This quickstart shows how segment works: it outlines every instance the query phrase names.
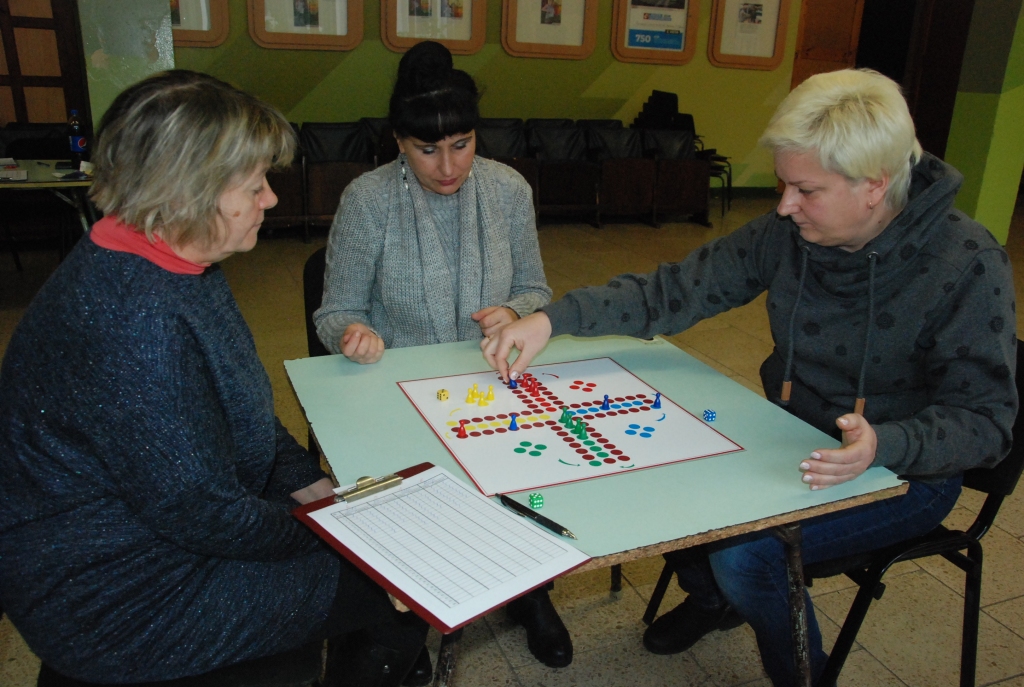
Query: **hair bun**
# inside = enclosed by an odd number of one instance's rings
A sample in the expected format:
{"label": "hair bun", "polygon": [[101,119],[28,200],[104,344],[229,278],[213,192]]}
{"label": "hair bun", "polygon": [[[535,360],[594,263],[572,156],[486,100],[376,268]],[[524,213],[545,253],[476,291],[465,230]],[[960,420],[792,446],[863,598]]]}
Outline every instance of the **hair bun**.
{"label": "hair bun", "polygon": [[395,90],[407,97],[435,90],[448,82],[454,70],[452,55],[448,49],[440,43],[432,41],[424,41],[417,44],[404,54],[400,62]]}

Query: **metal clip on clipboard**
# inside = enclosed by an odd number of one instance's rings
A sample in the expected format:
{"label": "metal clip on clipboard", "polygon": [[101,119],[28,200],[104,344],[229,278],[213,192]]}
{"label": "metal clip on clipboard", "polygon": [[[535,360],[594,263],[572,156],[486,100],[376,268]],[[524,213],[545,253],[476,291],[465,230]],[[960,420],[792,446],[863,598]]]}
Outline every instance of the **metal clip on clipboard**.
{"label": "metal clip on clipboard", "polygon": [[366,476],[358,478],[354,487],[340,493],[335,496],[335,502],[338,503],[344,501],[349,503],[401,484],[404,478],[397,474],[390,474],[377,478]]}

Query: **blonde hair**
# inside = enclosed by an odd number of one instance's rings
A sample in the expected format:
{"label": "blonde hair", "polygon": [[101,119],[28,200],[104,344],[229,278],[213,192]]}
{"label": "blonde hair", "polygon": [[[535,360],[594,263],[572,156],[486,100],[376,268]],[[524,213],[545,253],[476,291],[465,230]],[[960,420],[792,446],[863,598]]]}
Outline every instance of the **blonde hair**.
{"label": "blonde hair", "polygon": [[914,125],[899,86],[890,79],[874,71],[849,69],[811,76],[791,92],[779,106],[758,143],[776,152],[815,153],[823,169],[844,175],[851,180],[890,178],[884,202],[891,210],[899,211],[906,205],[911,178],[911,170],[921,157],[922,149],[916,138]]}
{"label": "blonde hair", "polygon": [[152,242],[155,228],[169,244],[180,246],[195,242],[206,248],[217,241],[215,218],[220,194],[258,170],[290,164],[295,148],[295,136],[291,125],[278,111],[256,98],[210,76],[183,70],[173,70],[146,79],[121,92],[103,117],[94,153],[95,179],[89,194],[100,210],[145,233]]}

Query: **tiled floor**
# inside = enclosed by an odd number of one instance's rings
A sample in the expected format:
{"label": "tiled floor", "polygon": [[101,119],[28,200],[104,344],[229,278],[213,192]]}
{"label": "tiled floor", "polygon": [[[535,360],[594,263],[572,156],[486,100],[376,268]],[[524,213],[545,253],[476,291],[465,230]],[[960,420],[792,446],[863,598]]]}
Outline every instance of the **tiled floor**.
{"label": "tiled floor", "polygon": [[[640,618],[661,567],[660,557],[624,565],[623,591],[609,593],[607,570],[572,576],[557,583],[553,599],[575,640],[575,661],[567,669],[551,670],[533,660],[525,646],[525,633],[499,612],[468,627],[460,648],[457,685],[501,685],[532,687],[639,685],[767,686],[749,626],[708,636],[685,654],[665,657],[648,654],[639,643],[644,628]],[[958,684],[963,575],[950,564],[930,559],[920,565],[903,563],[888,575],[886,596],[873,607],[839,683],[845,687],[939,687]],[[714,229],[681,223],[656,228],[635,224],[613,224],[599,230],[583,224],[543,225],[539,234],[548,277],[557,297],[573,287],[602,282],[625,271],[647,271],[661,261],[679,259],[710,238],[730,231],[773,206],[771,200],[737,200],[727,218],[712,217]],[[305,258],[323,242],[322,236],[311,245],[288,237],[264,238],[253,252],[231,258],[223,264],[273,383],[278,414],[294,435],[304,441],[306,424],[284,373],[281,361],[306,355],[300,276]],[[978,685],[1024,686],[1024,492],[1020,491],[1003,506],[995,529],[986,536]],[[772,346],[762,298],[749,305],[704,322],[672,339],[682,349],[759,393],[758,367]],[[5,345],[32,295],[55,265],[53,253],[24,253],[25,273],[15,273],[8,257],[0,254],[0,347]],[[0,687],[30,687],[39,665],[6,618],[0,624]],[[854,593],[846,578],[817,581],[812,590],[827,647],[832,643]],[[1024,206],[1019,206],[1008,248],[1018,269],[1016,295],[1024,294]],[[948,520],[959,526],[973,518],[982,500],[975,494],[965,494]],[[671,589],[662,608],[668,609],[681,600],[680,590]],[[436,651],[438,638],[433,632],[430,645]]]}

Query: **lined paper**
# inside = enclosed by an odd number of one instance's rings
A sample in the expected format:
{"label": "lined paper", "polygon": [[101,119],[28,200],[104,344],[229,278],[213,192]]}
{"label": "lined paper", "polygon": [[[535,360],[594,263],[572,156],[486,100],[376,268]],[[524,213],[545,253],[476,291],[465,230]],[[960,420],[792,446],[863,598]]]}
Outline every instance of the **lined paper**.
{"label": "lined paper", "polygon": [[352,503],[339,503],[308,514],[311,518],[378,573],[450,629],[456,627],[590,559],[567,542],[470,489],[442,468],[435,467],[405,480],[400,486]]}

